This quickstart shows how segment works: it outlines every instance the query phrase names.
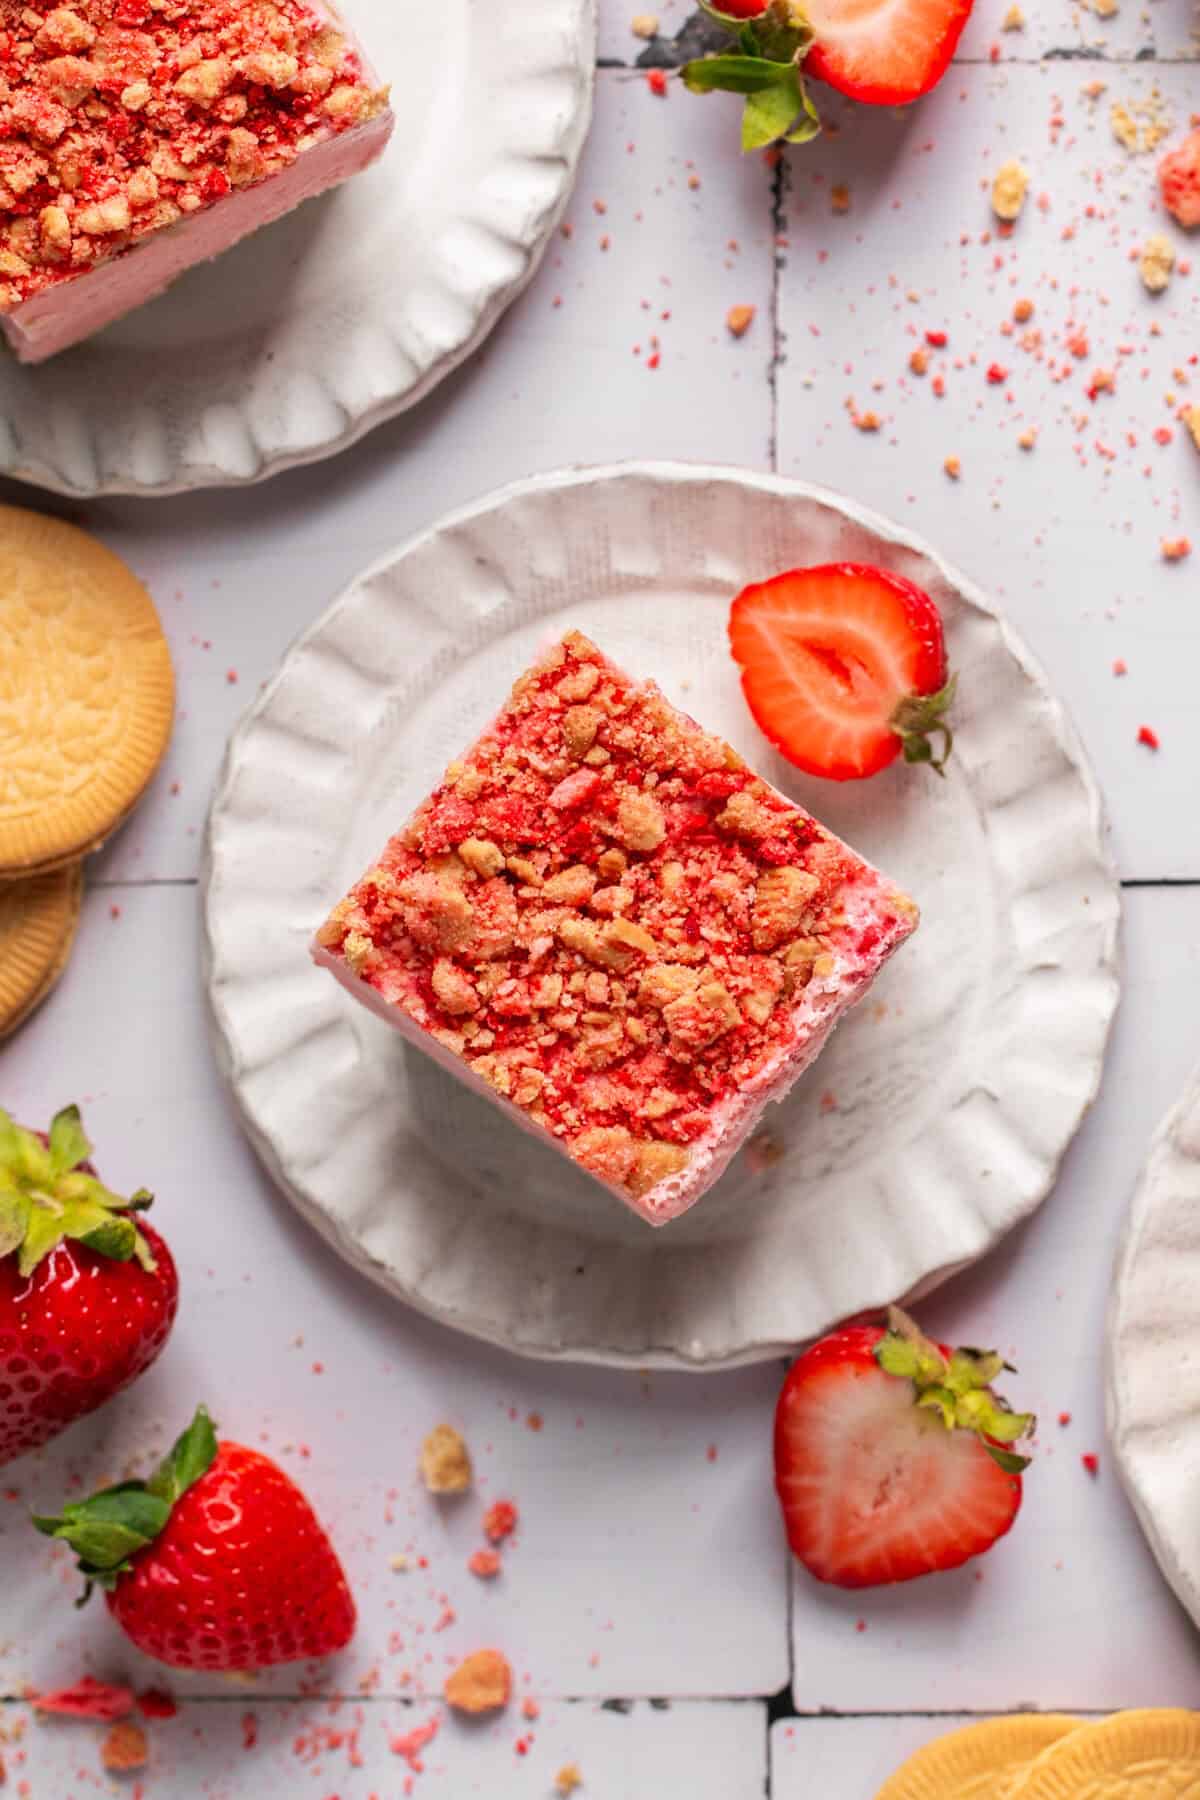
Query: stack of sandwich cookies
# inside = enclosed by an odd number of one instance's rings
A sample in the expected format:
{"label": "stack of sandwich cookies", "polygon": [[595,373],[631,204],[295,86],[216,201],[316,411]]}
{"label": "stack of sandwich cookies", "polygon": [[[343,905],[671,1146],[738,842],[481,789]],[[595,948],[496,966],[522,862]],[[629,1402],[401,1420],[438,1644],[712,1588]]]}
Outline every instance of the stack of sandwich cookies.
{"label": "stack of sandwich cookies", "polygon": [[0,908],[0,1034],[13,1029],[52,988],[66,961],[80,909],[80,859],[100,847],[134,809],[161,762],[169,738],[174,706],[174,682],[169,653],[153,603],[143,586],[114,554],[76,527],[17,508],[0,507]]}
{"label": "stack of sandwich cookies", "polygon": [[942,1736],[915,1753],[880,1788],[874,1800],[1189,1800],[1200,1791],[1200,1713],[1169,1708],[1126,1711],[1101,1720],[1083,1721],[1056,1714],[1019,1714],[977,1723]]}

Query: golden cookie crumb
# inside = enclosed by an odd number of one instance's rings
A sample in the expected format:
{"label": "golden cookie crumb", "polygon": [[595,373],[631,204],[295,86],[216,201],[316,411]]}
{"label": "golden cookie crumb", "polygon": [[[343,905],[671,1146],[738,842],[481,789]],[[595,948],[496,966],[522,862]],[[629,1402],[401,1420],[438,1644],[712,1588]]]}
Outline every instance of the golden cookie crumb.
{"label": "golden cookie crumb", "polygon": [[656,14],[637,14],[631,19],[630,28],[633,35],[644,40],[650,40],[658,34],[660,21]]}
{"label": "golden cookie crumb", "polygon": [[468,1656],[445,1680],[444,1693],[447,1703],[456,1710],[474,1715],[500,1709],[507,1705],[511,1690],[511,1670],[506,1658],[498,1650],[485,1649]]}
{"label": "golden cookie crumb", "polygon": [[1146,240],[1139,259],[1139,272],[1143,284],[1149,292],[1156,294],[1165,290],[1169,283],[1176,259],[1174,247],[1164,234],[1155,234]]}
{"label": "golden cookie crumb", "polygon": [[957,455],[948,455],[944,461],[944,471],[949,478],[956,481],[961,477],[961,461]]}
{"label": "golden cookie crumb", "polygon": [[992,184],[991,197],[991,207],[996,217],[1005,222],[1013,222],[1019,217],[1024,206],[1029,183],[1029,174],[1017,160],[1009,160],[998,170]]}
{"label": "golden cookie crumb", "polygon": [[139,1725],[131,1721],[123,1720],[113,1724],[102,1744],[101,1757],[104,1768],[111,1773],[130,1772],[144,1768],[148,1759],[148,1746],[145,1733]]}
{"label": "golden cookie crumb", "polygon": [[423,1480],[428,1490],[433,1493],[451,1494],[464,1492],[470,1488],[472,1480],[472,1465],[467,1447],[461,1435],[450,1425],[442,1423],[427,1435],[422,1446],[420,1467]]}
{"label": "golden cookie crumb", "polygon": [[753,305],[743,304],[730,307],[726,317],[726,326],[731,335],[736,338],[742,338],[749,329],[755,317],[756,309]]}
{"label": "golden cookie crumb", "polygon": [[562,1766],[555,1778],[555,1786],[556,1792],[559,1796],[568,1797],[583,1785],[581,1773],[577,1762]]}

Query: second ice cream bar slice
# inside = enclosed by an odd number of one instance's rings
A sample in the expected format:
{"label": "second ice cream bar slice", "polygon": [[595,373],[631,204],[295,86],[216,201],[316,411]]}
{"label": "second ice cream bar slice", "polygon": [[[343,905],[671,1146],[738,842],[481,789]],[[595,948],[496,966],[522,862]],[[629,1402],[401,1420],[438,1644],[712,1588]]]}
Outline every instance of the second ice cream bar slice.
{"label": "second ice cream bar slice", "polygon": [[918,920],[913,901],[814,819],[748,768],[732,747],[671,706],[653,682],[632,680],[579,633],[570,633],[519,679],[498,718],[463,756],[316,933],[314,958],[415,1044],[575,1160],[651,1224],[662,1224],[692,1206],[716,1179],[771,1100],[781,1099]]}
{"label": "second ice cream bar slice", "polygon": [[181,273],[365,168],[382,153],[394,124],[386,96],[346,28],[320,0],[74,0],[73,4],[0,7],[0,324],[20,361],[41,362],[155,296]]}

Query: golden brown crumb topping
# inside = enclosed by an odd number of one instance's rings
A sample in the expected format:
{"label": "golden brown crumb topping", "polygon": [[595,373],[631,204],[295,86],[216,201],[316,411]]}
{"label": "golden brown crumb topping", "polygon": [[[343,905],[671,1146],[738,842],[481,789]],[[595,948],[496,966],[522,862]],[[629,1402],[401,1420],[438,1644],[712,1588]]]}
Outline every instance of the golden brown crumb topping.
{"label": "golden brown crumb topping", "polygon": [[[911,925],[911,907],[807,814],[755,776],[729,746],[672,708],[653,683],[633,684],[579,633],[572,633],[516,684],[507,707],[332,914],[318,935],[352,970],[567,1146],[581,1163],[638,1197],[687,1166],[690,1145],[712,1128],[714,1106],[744,1087],[797,1043],[797,997],[815,975],[833,972],[833,943],[862,959],[879,958]],[[850,924],[841,905],[847,880],[871,887],[871,908]]]}
{"label": "golden brown crumb topping", "polygon": [[0,306],[11,306],[118,253],[153,232],[289,165],[307,146],[370,117],[387,99],[370,89],[352,45],[308,0],[73,0],[73,5],[19,5],[0,8]]}

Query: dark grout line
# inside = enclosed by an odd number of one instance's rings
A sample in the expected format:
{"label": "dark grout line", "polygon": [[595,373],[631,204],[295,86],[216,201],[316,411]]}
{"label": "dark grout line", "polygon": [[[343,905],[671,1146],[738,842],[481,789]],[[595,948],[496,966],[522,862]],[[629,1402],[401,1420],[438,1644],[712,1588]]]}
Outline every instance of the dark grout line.
{"label": "dark grout line", "polygon": [[1200,887],[1200,877],[1164,877],[1162,878],[1134,878],[1122,879],[1119,884],[1122,890],[1167,889],[1186,889]]}
{"label": "dark grout line", "polygon": [[[951,69],[976,68],[1034,68],[1066,62],[1091,63],[1116,68],[1127,68],[1151,66],[1158,69],[1193,68],[1200,64],[1200,53],[1159,55],[1154,46],[1143,46],[1125,53],[1111,54],[1089,46],[1053,46],[1039,54],[1027,56],[1005,55],[994,61],[990,56],[956,57],[950,65]],[[598,57],[595,65],[597,72],[622,74],[644,79],[646,67],[614,57]],[[666,73],[671,73],[674,65],[654,63],[653,67],[663,67]]]}
{"label": "dark grout line", "polygon": [[784,256],[778,240],[784,233],[786,220],[785,197],[789,164],[786,157],[779,155],[771,172],[770,195],[771,245],[771,342],[768,381],[770,396],[770,413],[768,443],[768,455],[771,471],[779,474],[779,370],[784,357],[781,317]]}
{"label": "dark grout line", "polygon": [[[875,1720],[1021,1717],[1066,1711],[1076,1716],[1106,1718],[1116,1709],[1071,1705],[1021,1706],[1004,1708],[948,1707],[934,1709],[841,1711],[830,1708],[796,1710],[788,1688],[776,1694],[733,1696],[725,1694],[699,1694],[674,1697],[571,1695],[536,1694],[541,1704],[588,1706],[625,1715],[638,1705],[665,1712],[674,1706],[715,1705],[734,1707],[762,1706],[768,1714],[768,1728],[778,1721],[800,1724],[825,1721],[850,1722]],[[400,1705],[416,1707],[442,1703],[440,1694],[376,1693],[365,1695],[356,1690],[253,1695],[255,1706],[344,1703],[367,1706]],[[177,1705],[246,1706],[246,1693],[175,1694]],[[0,1694],[0,1706],[32,1707],[35,1703],[25,1696]]]}
{"label": "dark grout line", "polygon": [[199,877],[102,878],[87,883],[88,889],[92,891],[107,891],[123,889],[178,888],[195,887],[199,885]]}

